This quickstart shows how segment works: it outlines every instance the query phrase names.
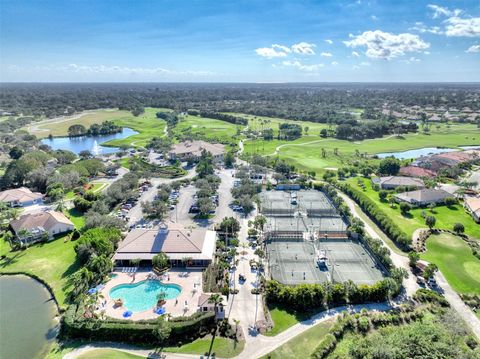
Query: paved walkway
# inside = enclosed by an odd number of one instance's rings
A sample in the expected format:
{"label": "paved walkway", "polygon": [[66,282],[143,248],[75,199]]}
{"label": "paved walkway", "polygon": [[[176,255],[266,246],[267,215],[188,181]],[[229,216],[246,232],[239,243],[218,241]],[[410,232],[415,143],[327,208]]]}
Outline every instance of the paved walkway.
{"label": "paved walkway", "polygon": [[480,339],[480,320],[466,304],[462,300],[458,294],[453,290],[441,272],[437,271],[435,275],[435,278],[438,285],[443,291],[443,296],[447,299],[451,306],[467,324],[475,335]]}
{"label": "paved walkway", "polygon": [[[238,293],[234,295],[230,295],[226,313],[233,323],[233,319],[240,321],[240,326],[247,343],[255,337],[256,333],[254,328],[256,322],[265,318],[261,295],[255,295],[251,293],[251,290],[257,287],[257,271],[251,271],[249,262],[252,258],[258,261],[258,257],[254,255],[254,251],[248,244],[247,236],[248,228],[248,220],[254,218],[255,212],[246,218],[238,218],[241,225],[241,229],[239,235],[240,245],[238,249],[239,255],[235,258],[239,260],[237,268],[231,274],[231,288],[238,289]],[[237,281],[239,273],[246,277],[246,281],[241,284]]]}

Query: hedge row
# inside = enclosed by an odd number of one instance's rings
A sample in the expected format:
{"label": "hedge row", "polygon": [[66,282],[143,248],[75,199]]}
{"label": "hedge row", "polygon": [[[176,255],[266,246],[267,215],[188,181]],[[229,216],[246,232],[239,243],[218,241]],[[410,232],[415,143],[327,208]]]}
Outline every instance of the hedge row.
{"label": "hedge row", "polygon": [[412,310],[407,308],[406,311],[391,311],[387,313],[375,313],[371,314],[367,313],[360,314],[348,315],[338,319],[336,323],[331,327],[330,331],[322,340],[311,355],[311,358],[317,359],[321,359],[325,358],[334,351],[338,342],[348,331],[353,332],[365,333],[372,329],[383,327],[389,325],[397,325],[409,323],[417,320],[423,317],[423,312],[419,309]]}
{"label": "hedge row", "polygon": [[[158,341],[153,332],[157,325],[157,320],[152,320],[134,321],[108,318],[104,320],[84,318],[81,315],[82,310],[75,305],[71,305],[67,310],[63,318],[61,335],[65,338],[74,339],[84,339],[100,341],[117,341],[121,338],[122,342],[133,343],[153,343]],[[171,333],[169,338],[165,344],[180,345],[183,343],[190,342],[211,332],[215,327],[215,317],[213,312],[206,313],[196,313],[189,317],[174,318],[167,322],[171,329]]]}
{"label": "hedge row", "polygon": [[382,302],[399,294],[401,288],[401,284],[391,278],[386,278],[372,285],[357,285],[351,281],[333,284],[326,283],[322,284],[303,284],[295,286],[288,286],[280,283],[274,280],[267,281],[265,287],[265,292],[266,300],[270,303],[276,303],[296,310],[325,309],[328,307],[340,306],[348,303],[353,304],[359,304],[375,302]]}
{"label": "hedge row", "polygon": [[336,186],[340,189],[355,201],[370,218],[373,221],[402,249],[408,250],[412,241],[403,230],[401,230],[399,226],[377,206],[377,204],[366,195],[360,191],[352,187],[348,184],[339,182]]}

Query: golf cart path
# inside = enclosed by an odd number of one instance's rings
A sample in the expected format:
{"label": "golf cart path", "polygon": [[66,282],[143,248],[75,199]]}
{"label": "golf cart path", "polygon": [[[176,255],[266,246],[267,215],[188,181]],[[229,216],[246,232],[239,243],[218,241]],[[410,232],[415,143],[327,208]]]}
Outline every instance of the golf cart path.
{"label": "golf cart path", "polygon": [[[480,320],[466,304],[462,301],[460,297],[453,289],[446,280],[442,273],[438,270],[435,276],[436,278],[436,282],[443,292],[443,294],[453,308],[477,337],[480,338]],[[403,268],[407,270],[409,277],[403,282],[407,295],[411,296],[420,288],[410,270],[408,257],[399,254],[393,251],[389,248],[388,244],[384,242],[385,246],[389,249],[392,260],[395,266]],[[339,195],[343,198],[354,216],[359,217],[358,211],[362,211],[355,202],[346,195],[340,192]],[[377,238],[383,241],[382,237],[377,233],[381,233],[381,231],[374,223],[370,224],[364,221],[365,225],[365,231],[373,238]]]}

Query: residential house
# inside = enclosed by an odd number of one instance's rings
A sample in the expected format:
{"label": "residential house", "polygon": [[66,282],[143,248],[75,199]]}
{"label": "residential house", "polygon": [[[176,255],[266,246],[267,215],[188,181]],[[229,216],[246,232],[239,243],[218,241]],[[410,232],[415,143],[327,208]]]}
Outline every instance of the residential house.
{"label": "residential house", "polygon": [[168,154],[170,160],[178,160],[182,161],[193,160],[198,160],[200,157],[203,150],[204,150],[210,153],[215,161],[219,162],[223,161],[225,152],[225,145],[216,143],[214,144],[204,141],[199,140],[197,141],[187,141],[173,145],[171,149]]}
{"label": "residential house", "polygon": [[32,205],[42,203],[43,199],[43,195],[38,192],[33,192],[29,189],[25,187],[20,187],[22,188],[10,189],[0,192],[0,201],[5,203],[11,207],[23,207]]}
{"label": "residential house", "polygon": [[410,204],[414,206],[426,206],[430,204],[439,204],[444,203],[446,198],[453,198],[453,195],[443,190],[437,189],[422,189],[420,190],[410,191],[394,195],[394,198],[399,202],[405,202]]}
{"label": "residential house", "polygon": [[416,166],[407,166],[400,168],[399,174],[403,176],[415,177],[419,177],[431,178],[436,176],[437,175],[435,171],[428,169]]}
{"label": "residential house", "polygon": [[480,223],[480,197],[474,197],[468,196],[470,197],[465,197],[464,202],[465,209],[470,213],[474,220],[478,223]]}
{"label": "residential house", "polygon": [[18,219],[10,222],[10,226],[16,237],[22,244],[28,244],[40,241],[46,239],[52,239],[57,235],[65,233],[74,230],[74,225],[62,212],[49,211],[42,212],[27,214],[22,216]]}
{"label": "residential house", "polygon": [[217,320],[218,319],[223,319],[225,316],[225,311],[224,309],[227,304],[227,297],[223,296],[221,296],[222,300],[221,303],[217,303],[216,307],[214,303],[210,303],[209,300],[212,294],[210,293],[202,293],[199,298],[198,301],[198,311],[202,312],[215,311]]}
{"label": "residential house", "polygon": [[117,265],[122,266],[126,266],[130,265],[132,260],[140,260],[142,265],[151,265],[152,258],[161,252],[165,253],[168,257],[172,266],[206,267],[212,262],[216,246],[216,232],[203,229],[185,229],[171,224],[168,228],[152,229],[135,229],[128,233],[124,240],[120,244],[113,258]]}
{"label": "residential house", "polygon": [[383,189],[394,189],[398,187],[402,187],[415,188],[421,189],[425,187],[423,180],[418,178],[402,176],[389,176],[387,177],[377,177],[372,180],[373,183],[379,185]]}

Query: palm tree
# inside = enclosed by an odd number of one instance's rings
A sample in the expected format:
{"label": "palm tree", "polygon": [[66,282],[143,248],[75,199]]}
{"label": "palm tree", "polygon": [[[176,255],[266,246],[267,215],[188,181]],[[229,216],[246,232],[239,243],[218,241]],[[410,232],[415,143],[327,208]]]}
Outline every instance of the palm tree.
{"label": "palm tree", "polygon": [[213,304],[214,304],[214,309],[215,315],[217,312],[217,308],[220,303],[221,305],[223,301],[223,297],[220,294],[216,293],[212,294],[211,294],[208,300],[208,303]]}
{"label": "palm tree", "polygon": [[235,325],[235,341],[237,341],[238,331],[238,325],[240,324],[240,320],[237,319],[233,319],[233,321]]}
{"label": "palm tree", "polygon": [[88,269],[85,267],[83,267],[75,273],[72,277],[72,283],[74,288],[73,292],[78,295],[79,294],[85,292],[88,288],[88,287],[93,280],[94,276],[92,272]]}

